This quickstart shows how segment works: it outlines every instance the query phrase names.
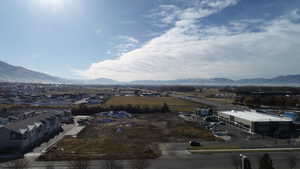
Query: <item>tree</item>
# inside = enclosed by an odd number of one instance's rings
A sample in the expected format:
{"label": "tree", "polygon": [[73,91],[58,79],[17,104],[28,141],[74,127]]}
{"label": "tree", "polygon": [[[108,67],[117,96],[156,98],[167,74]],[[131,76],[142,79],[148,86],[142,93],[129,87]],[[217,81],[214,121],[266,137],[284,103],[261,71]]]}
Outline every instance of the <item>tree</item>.
{"label": "tree", "polygon": [[116,160],[105,160],[102,165],[102,168],[100,169],[123,169],[123,166],[115,161]]}
{"label": "tree", "polygon": [[164,114],[165,113],[170,112],[169,105],[168,107],[167,103],[164,103],[161,110]]}
{"label": "tree", "polygon": [[295,168],[297,165],[297,156],[293,153],[292,153],[287,157],[287,161],[289,168],[290,169],[295,169]]}
{"label": "tree", "polygon": [[247,96],[249,97],[245,97],[244,102],[244,104],[249,105],[253,105],[254,104],[253,97]]}
{"label": "tree", "polygon": [[149,167],[150,165],[150,164],[148,160],[144,160],[142,159],[140,160],[133,160],[129,162],[129,165],[131,169],[145,169]]}
{"label": "tree", "polygon": [[18,159],[20,160],[15,160],[7,163],[5,168],[12,169],[28,169],[30,165],[30,161],[26,159]]}
{"label": "tree", "polygon": [[245,158],[244,161],[244,169],[251,169],[252,167],[251,168],[251,163],[249,159],[247,158]]}
{"label": "tree", "polygon": [[90,162],[87,160],[79,159],[81,160],[71,161],[68,163],[68,169],[89,169],[90,166]]}
{"label": "tree", "polygon": [[259,169],[274,169],[272,160],[269,155],[270,154],[265,153],[267,154],[264,154],[262,158],[260,159],[259,164]]}

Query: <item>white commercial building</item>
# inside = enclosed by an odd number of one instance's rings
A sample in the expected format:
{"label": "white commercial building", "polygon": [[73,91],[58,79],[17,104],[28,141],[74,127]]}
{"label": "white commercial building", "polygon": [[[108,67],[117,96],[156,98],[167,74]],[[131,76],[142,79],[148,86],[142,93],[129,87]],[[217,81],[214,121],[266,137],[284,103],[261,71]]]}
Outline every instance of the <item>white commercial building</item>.
{"label": "white commercial building", "polygon": [[222,111],[218,112],[218,119],[235,126],[240,128],[247,132],[252,133],[250,134],[258,133],[262,134],[271,135],[277,134],[281,132],[288,132],[291,130],[292,126],[292,119],[278,116],[274,115],[259,113],[255,111],[237,111],[231,110],[233,111]]}

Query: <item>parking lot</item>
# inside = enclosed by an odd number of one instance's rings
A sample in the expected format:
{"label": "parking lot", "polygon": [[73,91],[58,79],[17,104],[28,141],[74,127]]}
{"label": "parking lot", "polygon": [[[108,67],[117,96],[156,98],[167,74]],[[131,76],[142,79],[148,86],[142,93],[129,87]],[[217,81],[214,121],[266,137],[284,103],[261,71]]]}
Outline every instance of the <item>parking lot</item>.
{"label": "parking lot", "polygon": [[207,146],[216,146],[227,147],[248,148],[263,148],[296,147],[300,147],[300,145],[299,138],[290,138],[282,139],[274,138],[266,136],[259,135],[257,134],[251,135],[245,132],[239,128],[229,124],[227,124],[220,122],[209,122],[205,121],[202,117],[202,119],[200,119],[200,124],[202,124],[204,128],[205,127],[210,129],[213,133],[222,133],[221,138],[225,136],[229,138],[223,142],[207,142],[203,141],[202,143],[204,147]]}

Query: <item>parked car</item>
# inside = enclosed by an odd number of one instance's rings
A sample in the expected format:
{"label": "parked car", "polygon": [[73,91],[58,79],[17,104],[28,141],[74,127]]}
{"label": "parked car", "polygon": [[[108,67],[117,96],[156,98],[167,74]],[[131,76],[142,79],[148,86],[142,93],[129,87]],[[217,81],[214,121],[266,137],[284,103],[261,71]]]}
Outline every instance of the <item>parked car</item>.
{"label": "parked car", "polygon": [[195,141],[189,141],[189,144],[192,146],[201,146],[201,144],[199,142]]}

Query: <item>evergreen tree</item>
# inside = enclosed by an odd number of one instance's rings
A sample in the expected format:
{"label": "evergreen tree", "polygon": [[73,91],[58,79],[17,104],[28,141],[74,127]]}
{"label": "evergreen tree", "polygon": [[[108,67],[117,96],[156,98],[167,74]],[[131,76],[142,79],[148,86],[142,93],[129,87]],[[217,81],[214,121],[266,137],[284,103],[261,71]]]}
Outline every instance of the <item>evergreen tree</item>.
{"label": "evergreen tree", "polygon": [[170,112],[169,107],[167,104],[168,103],[164,103],[161,110],[164,114],[165,113]]}
{"label": "evergreen tree", "polygon": [[259,164],[259,169],[274,169],[272,160],[269,155],[270,154],[265,153],[267,154],[264,154],[262,158],[260,159]]}
{"label": "evergreen tree", "polygon": [[247,158],[245,158],[244,161],[244,169],[251,169],[251,164],[249,159]]}

